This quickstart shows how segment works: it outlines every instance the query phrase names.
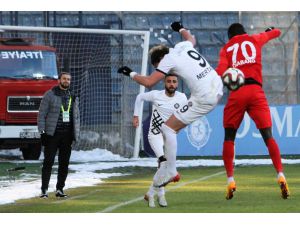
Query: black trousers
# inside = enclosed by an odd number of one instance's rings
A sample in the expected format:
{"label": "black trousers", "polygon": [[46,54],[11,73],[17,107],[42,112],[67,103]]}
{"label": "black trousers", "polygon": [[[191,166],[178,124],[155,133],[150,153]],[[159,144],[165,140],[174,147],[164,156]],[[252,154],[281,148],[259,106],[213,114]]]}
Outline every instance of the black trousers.
{"label": "black trousers", "polygon": [[56,189],[64,189],[65,183],[68,173],[69,160],[71,155],[71,146],[73,139],[73,132],[67,132],[59,133],[55,132],[54,136],[48,136],[47,143],[44,149],[44,158],[42,170],[42,185],[41,190],[47,190],[48,188],[51,175],[52,167],[53,166],[57,150],[59,150],[58,157],[58,171]]}

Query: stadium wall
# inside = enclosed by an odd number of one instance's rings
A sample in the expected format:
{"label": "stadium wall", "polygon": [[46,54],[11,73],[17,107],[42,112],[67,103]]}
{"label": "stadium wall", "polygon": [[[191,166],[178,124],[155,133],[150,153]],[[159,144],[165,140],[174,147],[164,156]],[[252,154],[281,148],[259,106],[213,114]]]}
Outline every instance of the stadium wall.
{"label": "stadium wall", "polygon": [[[216,109],[206,116],[196,121],[181,131],[178,135],[178,156],[221,156],[224,137],[224,131],[222,126],[224,105],[219,105]],[[299,147],[300,127],[300,105],[286,105],[274,106],[270,106],[272,119],[274,137],[277,141],[282,155],[299,155],[300,153]],[[237,133],[235,145],[235,151],[236,155],[268,155],[268,151],[260,134],[255,125],[248,115],[247,113]]]}
{"label": "stadium wall", "polygon": [[[144,30],[150,30],[151,34],[150,39],[150,48],[154,45],[163,43],[171,46],[180,41],[181,41],[181,36],[170,31],[169,24],[175,20],[180,20],[196,37],[198,51],[204,55],[214,68],[217,64],[219,51],[221,47],[227,40],[227,29],[230,24],[236,22],[240,22],[244,24],[248,33],[262,32],[267,27],[272,26],[280,28],[283,31],[280,39],[272,41],[265,46],[263,53],[263,63],[264,87],[269,103],[277,107],[292,105],[299,104],[299,88],[300,82],[298,69],[300,60],[298,53],[299,47],[299,12],[183,12],[179,11],[175,12],[73,12],[62,11],[58,12],[53,11],[49,12],[14,12],[4,11],[0,13],[0,25],[34,26],[57,27],[98,28],[106,27],[111,29]],[[148,104],[144,104],[144,119],[148,116],[151,111],[151,106]],[[183,82],[180,82],[179,90],[189,95],[189,90]],[[214,135],[222,140],[223,132],[221,128],[221,118],[218,117],[220,131]],[[225,89],[225,95],[220,103],[225,105],[228,93]],[[163,89],[163,83],[161,82],[152,89]],[[98,113],[104,115],[111,114],[111,111],[104,112],[101,108]],[[120,155],[130,156],[131,152],[120,151]],[[113,87],[117,90],[123,88],[120,82]],[[263,143],[255,142],[255,149],[259,149]],[[116,76],[112,70],[111,74],[107,76],[108,79]],[[126,42],[125,40],[124,45],[140,44],[138,43]],[[148,69],[148,73],[152,72],[153,68],[149,64]],[[237,153],[244,150],[237,145]],[[220,154],[216,150],[214,154]],[[104,124],[110,121],[103,121]],[[74,80],[80,80],[75,77]],[[133,97],[130,101],[134,101]]]}
{"label": "stadium wall", "polygon": [[[179,41],[182,41],[180,35],[172,33],[169,28],[169,24],[175,20],[181,20],[191,31],[197,38],[197,44],[196,48],[204,55],[214,68],[217,64],[219,51],[223,43],[227,41],[227,29],[230,24],[236,22],[240,22],[244,24],[248,33],[262,32],[267,27],[272,26],[280,28],[282,32],[281,38],[270,43],[264,48],[263,57],[263,67],[265,91],[267,92],[267,98],[271,104],[299,104],[299,80],[298,67],[299,63],[298,50],[299,46],[298,41],[299,32],[298,30],[299,24],[298,22],[299,12],[182,12],[180,11],[174,12],[82,12],[52,11],[54,12],[0,12],[0,24],[5,25],[33,26],[99,28],[107,27],[111,29],[144,30],[151,30],[150,47],[157,44],[164,43],[172,46]],[[179,89],[185,93],[189,94],[187,87],[182,83]],[[163,87],[161,83],[154,88],[159,89]],[[149,64],[149,73],[153,70]]]}

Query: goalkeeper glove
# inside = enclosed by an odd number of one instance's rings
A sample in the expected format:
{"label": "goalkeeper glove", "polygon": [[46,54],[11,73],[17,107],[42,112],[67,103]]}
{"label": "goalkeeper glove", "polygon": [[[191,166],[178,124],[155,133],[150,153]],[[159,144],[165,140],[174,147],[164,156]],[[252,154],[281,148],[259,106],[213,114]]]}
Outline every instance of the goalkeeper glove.
{"label": "goalkeeper glove", "polygon": [[125,74],[123,75],[130,76],[132,79],[136,74],[137,76],[137,73],[133,71],[132,70],[132,69],[126,66],[122,66],[124,67],[120,67],[117,72],[120,73]]}
{"label": "goalkeeper glove", "polygon": [[273,26],[272,27],[268,27],[265,31],[266,32],[273,31],[271,30],[275,29]]}
{"label": "goalkeeper glove", "polygon": [[172,30],[176,32],[180,32],[180,30],[184,28],[182,24],[180,22],[176,21],[177,22],[173,22],[171,25]]}

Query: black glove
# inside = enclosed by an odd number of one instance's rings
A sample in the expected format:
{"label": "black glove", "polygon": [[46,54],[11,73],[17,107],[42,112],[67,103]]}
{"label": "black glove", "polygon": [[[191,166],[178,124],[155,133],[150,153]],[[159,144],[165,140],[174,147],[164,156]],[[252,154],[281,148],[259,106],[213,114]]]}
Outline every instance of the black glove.
{"label": "black glove", "polygon": [[176,21],[177,22],[173,22],[171,25],[171,28],[174,30],[172,31],[179,32],[180,29],[184,28],[182,24],[180,22]]}
{"label": "black glove", "polygon": [[41,139],[41,143],[44,147],[45,146],[48,144],[48,135],[46,133],[42,133],[41,135],[40,133]]}
{"label": "black glove", "polygon": [[132,69],[126,66],[122,66],[124,67],[120,67],[117,72],[120,73],[121,73],[127,76],[130,76],[130,74],[132,71]]}
{"label": "black glove", "polygon": [[275,29],[273,26],[272,27],[268,27],[265,31],[266,32],[273,31],[271,30]]}

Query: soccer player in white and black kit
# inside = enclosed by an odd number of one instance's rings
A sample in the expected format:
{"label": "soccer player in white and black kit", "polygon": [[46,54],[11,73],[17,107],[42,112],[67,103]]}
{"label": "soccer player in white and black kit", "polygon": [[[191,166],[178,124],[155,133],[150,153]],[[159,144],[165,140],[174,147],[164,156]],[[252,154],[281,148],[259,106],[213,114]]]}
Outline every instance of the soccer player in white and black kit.
{"label": "soccer player in white and black kit", "polygon": [[[164,150],[164,143],[163,136],[161,132],[161,126],[175,111],[187,103],[186,94],[176,91],[178,86],[178,80],[177,75],[170,74],[170,75],[165,76],[164,82],[165,86],[165,90],[155,90],[148,92],[139,94],[136,99],[135,104],[133,120],[133,126],[138,128],[139,124],[139,117],[138,117],[140,108],[143,101],[148,101],[152,103],[152,113],[151,117],[149,130],[148,134],[148,138],[150,145],[158,159],[158,163],[166,161]],[[156,192],[158,197],[158,202],[161,207],[167,207],[167,202],[165,198],[165,192],[164,187],[156,188],[151,183],[149,190],[145,196],[144,199],[148,201],[149,207],[155,207],[154,199]]]}
{"label": "soccer player in white and black kit", "polygon": [[119,68],[118,72],[130,77],[138,83],[146,87],[150,87],[154,85],[164,78],[168,74],[175,74],[182,78],[190,90],[191,95],[186,104],[174,112],[174,113],[162,126],[161,130],[164,136],[165,152],[167,161],[161,162],[160,167],[157,171],[154,177],[154,186],[159,187],[164,186],[171,182],[180,180],[176,168],[176,158],[177,146],[176,133],[202,116],[207,114],[214,109],[223,94],[223,84],[221,79],[213,68],[209,64],[203,56],[194,48],[196,41],[189,31],[184,28],[180,22],[173,22],[170,27],[175,31],[180,33],[185,41],[176,44],[174,48],[169,48],[162,45],[154,47],[150,50],[151,62],[156,69],[151,75],[147,76],[139,75],[126,66]]}

